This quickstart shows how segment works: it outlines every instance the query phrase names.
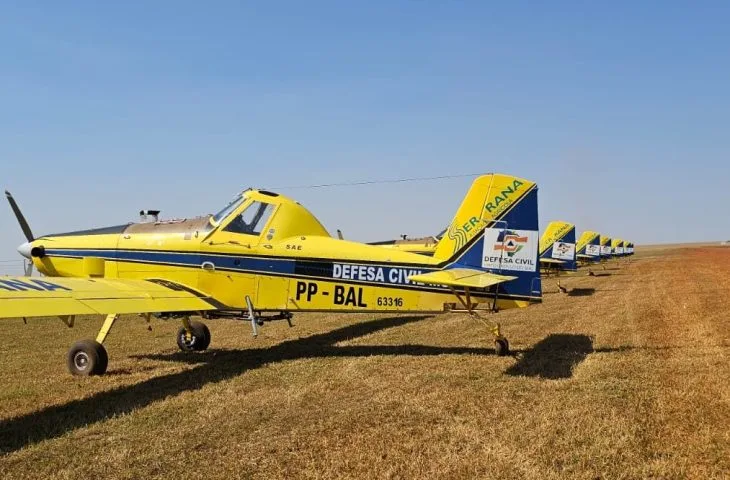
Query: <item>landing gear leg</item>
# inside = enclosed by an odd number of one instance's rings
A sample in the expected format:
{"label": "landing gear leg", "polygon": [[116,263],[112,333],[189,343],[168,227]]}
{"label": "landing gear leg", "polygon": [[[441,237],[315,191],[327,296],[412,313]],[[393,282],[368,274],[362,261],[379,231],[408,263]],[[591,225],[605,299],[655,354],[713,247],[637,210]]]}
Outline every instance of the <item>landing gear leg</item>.
{"label": "landing gear leg", "polygon": [[105,373],[108,365],[108,355],[103,345],[103,343],[118,317],[118,314],[108,314],[95,340],[82,340],[75,343],[67,353],[67,366],[70,372],[74,375],[86,376],[95,375],[101,375]]}
{"label": "landing gear leg", "polygon": [[506,337],[501,334],[500,324],[497,324],[493,327],[492,332],[495,337],[495,352],[497,356],[505,356],[509,354],[509,343]]}
{"label": "landing gear leg", "polygon": [[177,344],[180,349],[184,351],[203,351],[207,349],[210,344],[211,339],[211,335],[207,326],[201,322],[191,321],[187,316],[182,318],[182,325],[177,334]]}

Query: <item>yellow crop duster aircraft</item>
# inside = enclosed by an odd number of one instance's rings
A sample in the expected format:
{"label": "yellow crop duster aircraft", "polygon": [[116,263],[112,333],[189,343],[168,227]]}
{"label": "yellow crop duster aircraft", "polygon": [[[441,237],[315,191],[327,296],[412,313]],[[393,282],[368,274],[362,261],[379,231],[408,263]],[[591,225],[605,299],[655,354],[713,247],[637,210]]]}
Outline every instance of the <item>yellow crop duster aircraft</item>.
{"label": "yellow crop duster aircraft", "polygon": [[587,266],[588,268],[589,275],[594,275],[591,270],[591,266],[601,261],[601,247],[600,243],[601,237],[598,232],[590,231],[584,231],[578,239],[576,250],[576,256],[579,267]]}
{"label": "yellow crop duster aircraft", "polygon": [[598,232],[590,231],[584,231],[579,238],[577,245],[576,256],[580,264],[592,264],[600,261],[601,249],[600,241],[601,237]]}
{"label": "yellow crop duster aircraft", "polygon": [[[539,246],[539,261],[542,274],[547,277],[553,274],[557,277],[563,272],[572,272],[576,270],[576,250],[575,225],[571,223],[562,221],[552,221],[548,225],[540,239]],[[559,277],[557,283],[559,290],[565,293],[567,291],[560,283]]]}
{"label": "yellow crop duster aircraft", "polygon": [[625,255],[630,256],[634,254],[634,246],[633,242],[629,241],[625,241],[625,249],[624,251]]}
{"label": "yellow crop duster aircraft", "polygon": [[612,254],[617,257],[620,257],[624,255],[624,241],[621,239],[616,238],[612,239],[611,244]]}
{"label": "yellow crop duster aircraft", "polygon": [[546,271],[554,270],[567,271],[576,271],[576,254],[575,225],[571,223],[560,221],[554,221],[549,223],[546,229],[540,239],[539,246],[539,258],[542,269]]}
{"label": "yellow crop duster aircraft", "polygon": [[612,250],[611,246],[612,238],[604,235],[600,235],[599,239],[600,249],[600,255],[601,261],[607,261],[612,258]]}
{"label": "yellow crop duster aircraft", "polygon": [[[306,208],[285,196],[262,190],[246,190],[215,215],[183,220],[159,221],[152,211],[153,221],[34,238],[13,197],[6,195],[28,241],[18,249],[45,277],[0,277],[0,317],[59,316],[71,327],[76,315],[97,314],[107,315],[96,339],[77,342],[68,352],[67,361],[70,373],[82,375],[103,374],[109,359],[102,344],[119,314],[137,313],[181,318],[182,324],[176,339],[181,350],[206,350],[211,337],[206,325],[188,319],[195,313],[207,318],[231,317],[250,321],[254,331],[267,320],[290,319],[294,311],[381,312],[444,312],[459,303],[471,313],[479,303],[489,303],[492,309],[523,307],[542,298],[538,264],[538,239],[537,186],[533,182],[508,175],[488,174],[475,180],[431,257],[333,238]],[[493,329],[497,354],[508,354],[509,345],[497,326]]]}

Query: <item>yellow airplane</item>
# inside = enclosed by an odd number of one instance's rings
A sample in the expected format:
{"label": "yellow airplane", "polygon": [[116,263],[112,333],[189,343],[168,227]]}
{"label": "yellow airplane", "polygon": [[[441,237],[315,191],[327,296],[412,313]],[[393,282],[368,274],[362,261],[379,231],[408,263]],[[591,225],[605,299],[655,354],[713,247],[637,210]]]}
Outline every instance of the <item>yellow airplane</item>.
{"label": "yellow airplane", "polygon": [[588,267],[589,276],[594,274],[591,270],[591,266],[600,262],[601,256],[600,234],[598,232],[590,231],[584,231],[579,238],[576,249],[576,256],[579,267]]}
{"label": "yellow airplane", "polygon": [[[549,223],[540,239],[539,246],[539,260],[542,274],[547,277],[553,274],[558,278],[561,272],[576,270],[576,258],[575,225],[571,223],[560,221],[554,221]],[[559,277],[556,283],[560,291],[566,292],[566,290],[560,283]]]}
{"label": "yellow airplane", "polygon": [[[158,212],[147,212],[152,221],[33,238],[31,230],[11,194],[5,193],[28,241],[18,249],[45,277],[0,277],[0,318],[58,316],[71,327],[76,315],[97,314],[107,315],[95,340],[77,341],[66,355],[69,372],[79,375],[104,374],[108,363],[104,340],[120,314],[135,313],[179,318],[183,323],[177,335],[178,346],[185,351],[203,351],[210,345],[210,332],[203,323],[189,320],[194,313],[210,319],[225,317],[250,321],[254,334],[265,321],[290,318],[297,311],[373,312],[442,312],[455,309],[457,302],[472,314],[480,304],[489,303],[492,310],[525,306],[542,298],[537,256],[538,242],[537,184],[508,175],[488,174],[475,179],[449,227],[431,257],[333,238],[306,208],[285,196],[262,190],[246,190],[215,215],[182,220],[158,221]],[[508,354],[510,345],[497,324],[493,329],[497,355]]]}
{"label": "yellow airplane", "polygon": [[623,253],[623,240],[616,238],[612,238],[610,243],[611,249],[611,254],[613,258],[620,257]]}
{"label": "yellow airplane", "polygon": [[574,271],[576,267],[575,225],[571,223],[560,221],[554,221],[549,223],[540,240],[539,247],[539,256],[541,267],[547,270],[554,269],[569,271]]}
{"label": "yellow airplane", "polygon": [[630,256],[634,254],[634,243],[630,241],[625,241],[625,254],[628,256]]}
{"label": "yellow airplane", "polygon": [[599,243],[601,248],[600,253],[600,257],[602,262],[606,262],[612,258],[612,254],[611,243],[612,241],[610,237],[604,235],[600,235]]}

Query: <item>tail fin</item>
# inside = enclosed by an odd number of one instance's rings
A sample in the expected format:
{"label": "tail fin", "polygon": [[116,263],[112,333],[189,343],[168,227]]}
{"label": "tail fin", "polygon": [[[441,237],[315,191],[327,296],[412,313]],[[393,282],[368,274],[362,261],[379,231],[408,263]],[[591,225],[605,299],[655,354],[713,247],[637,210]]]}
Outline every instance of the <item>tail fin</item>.
{"label": "tail fin", "polygon": [[614,238],[611,242],[611,250],[613,255],[616,256],[622,256],[623,254],[623,241],[622,239]]}
{"label": "tail fin", "polygon": [[611,247],[611,238],[607,236],[601,235],[600,238],[601,253],[600,254],[602,259],[607,259],[611,258],[612,254]]}
{"label": "tail fin", "polygon": [[600,234],[593,231],[584,231],[581,235],[578,241],[576,255],[584,261],[595,262],[599,261],[601,252],[600,243]]}
{"label": "tail fin", "polygon": [[568,270],[572,271],[576,270],[576,258],[575,225],[571,223],[559,221],[554,221],[549,223],[539,242],[539,257],[541,261],[551,261],[553,260],[561,262],[555,264],[559,270]]}
{"label": "tail fin", "polygon": [[474,181],[451,223],[436,248],[434,258],[441,260],[445,268],[465,267],[517,277],[513,280],[499,285],[499,295],[518,297],[541,298],[541,288],[538,264],[538,214],[537,185],[533,182],[513,176],[498,174],[489,174],[479,177]]}

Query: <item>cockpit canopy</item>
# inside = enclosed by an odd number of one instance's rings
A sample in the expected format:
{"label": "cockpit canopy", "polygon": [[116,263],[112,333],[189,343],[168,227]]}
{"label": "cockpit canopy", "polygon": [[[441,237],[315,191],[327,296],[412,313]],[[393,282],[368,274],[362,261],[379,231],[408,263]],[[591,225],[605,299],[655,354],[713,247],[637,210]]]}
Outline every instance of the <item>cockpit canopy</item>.
{"label": "cockpit canopy", "polygon": [[330,236],[326,229],[306,208],[289,198],[278,194],[261,190],[247,190],[233,199],[228,205],[210,218],[210,223],[221,231],[244,235],[264,235],[267,241],[278,240],[294,236]]}

